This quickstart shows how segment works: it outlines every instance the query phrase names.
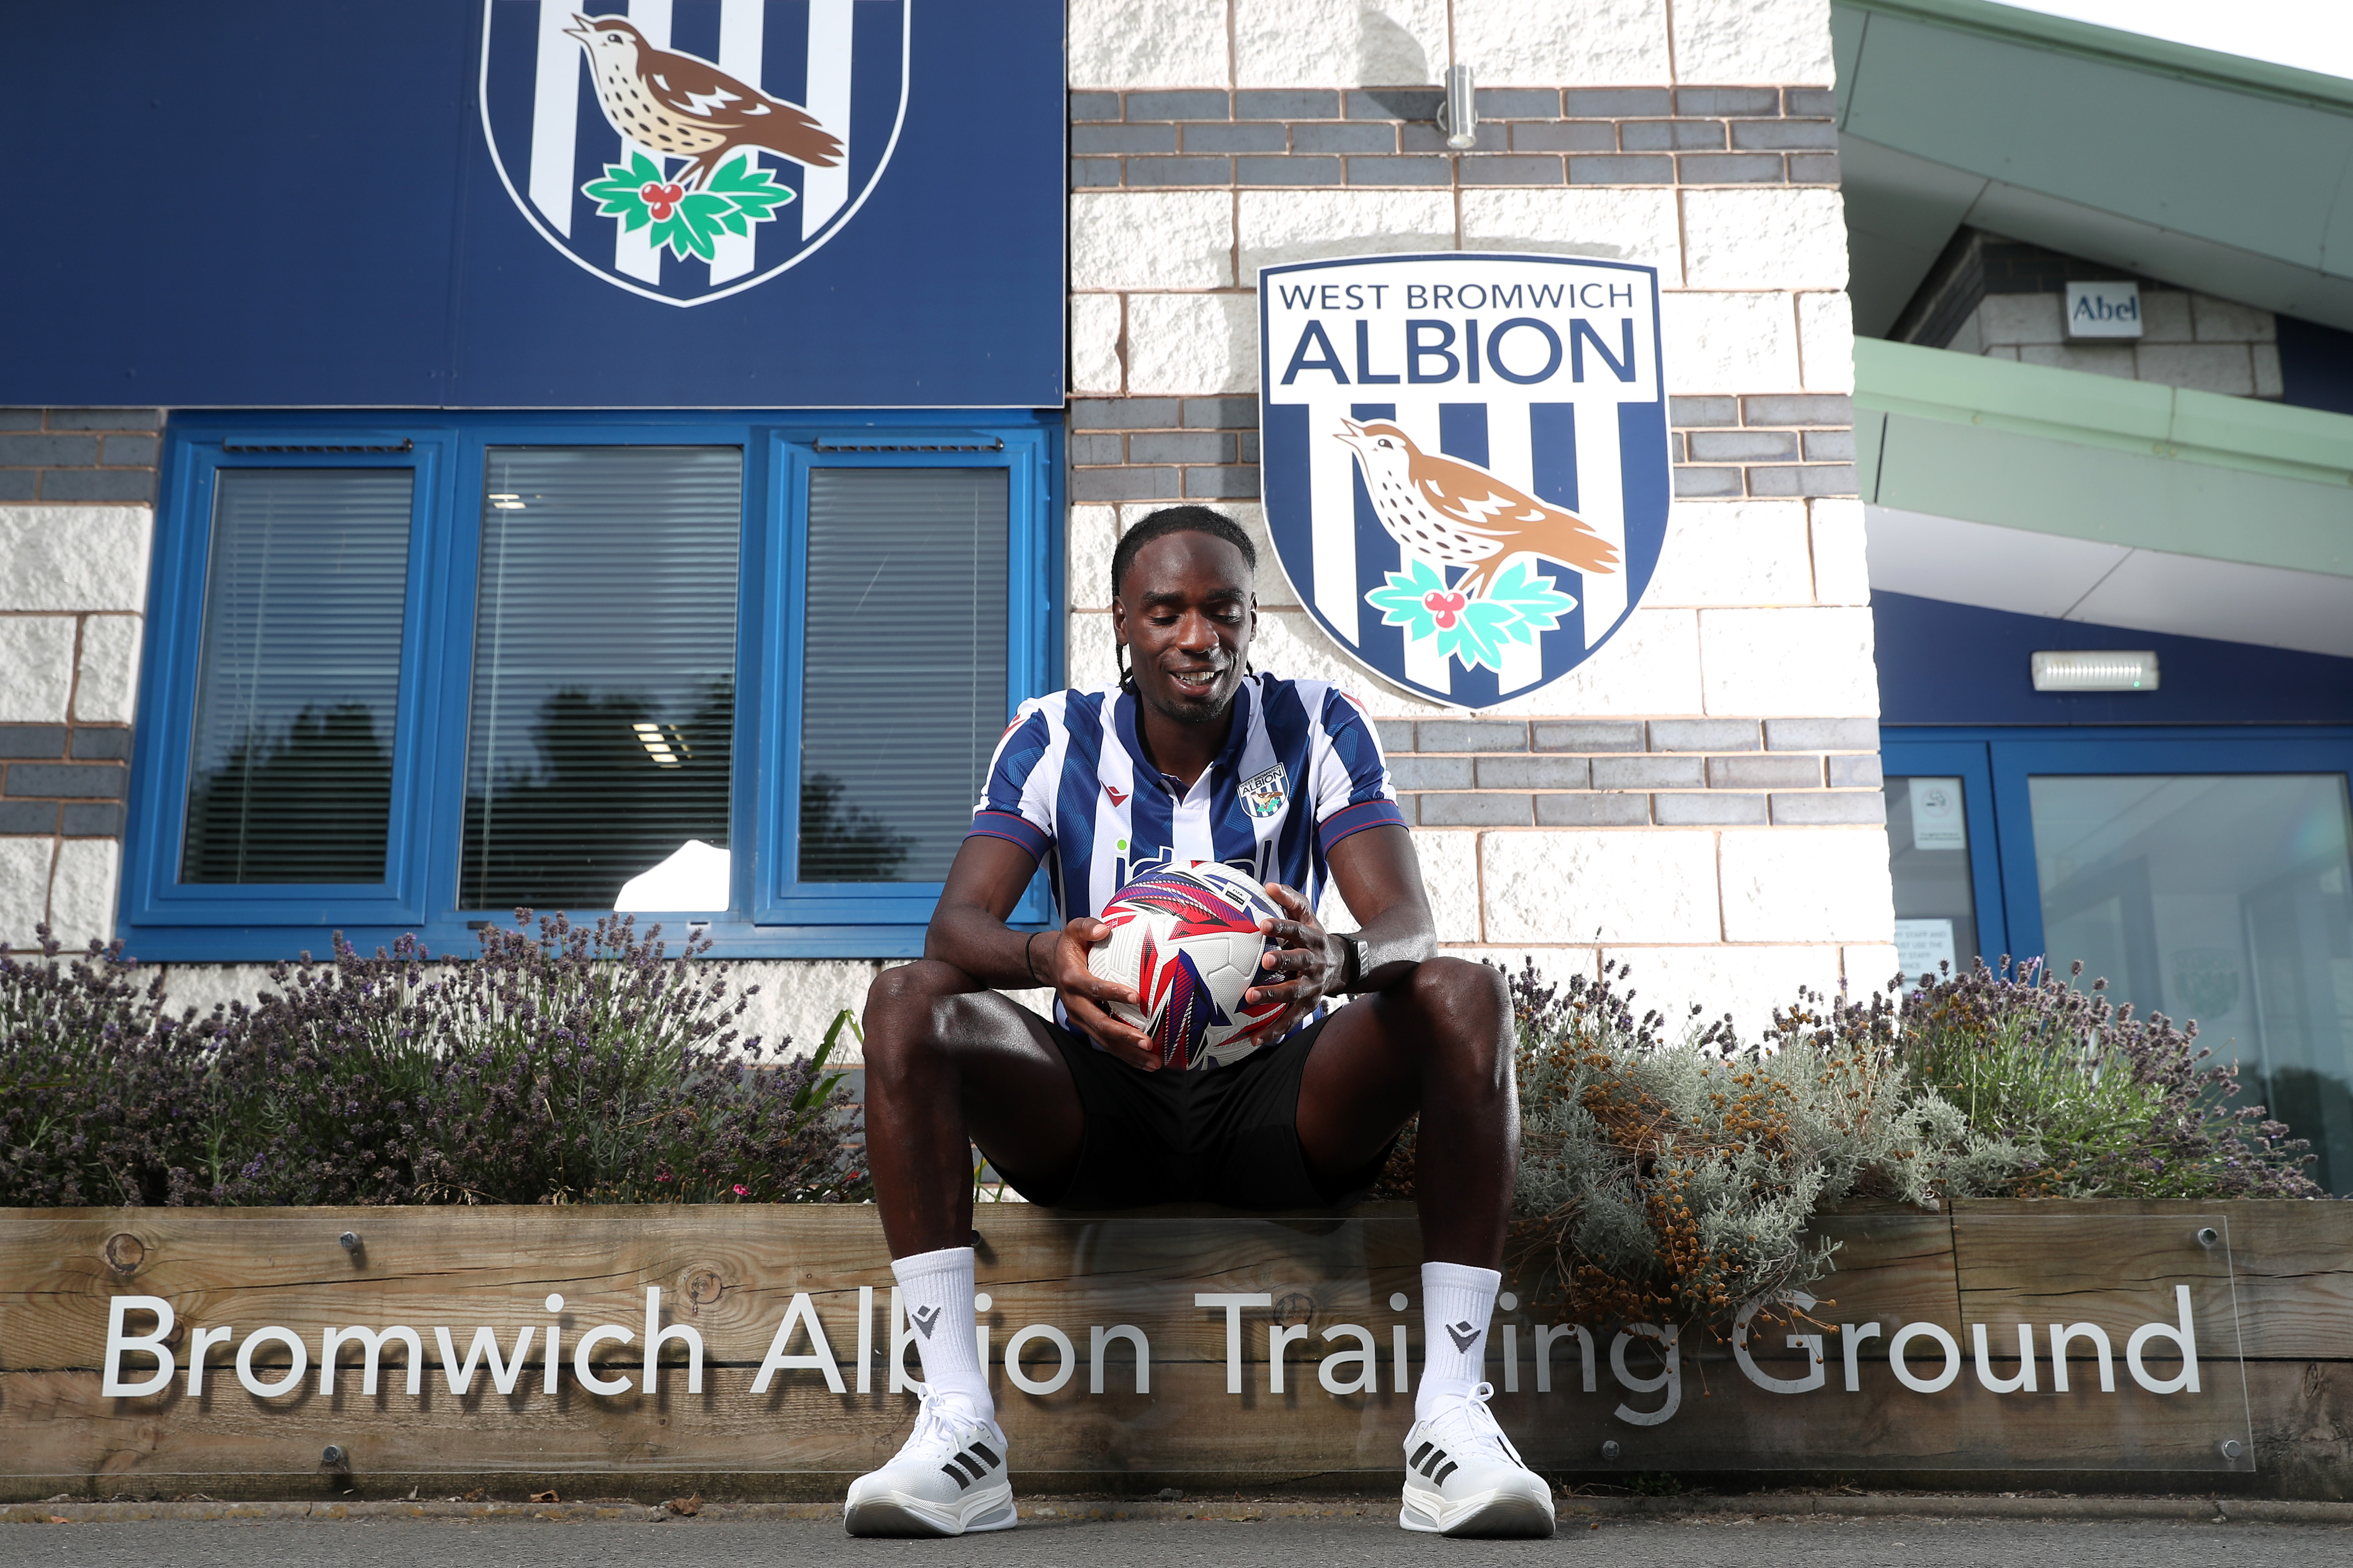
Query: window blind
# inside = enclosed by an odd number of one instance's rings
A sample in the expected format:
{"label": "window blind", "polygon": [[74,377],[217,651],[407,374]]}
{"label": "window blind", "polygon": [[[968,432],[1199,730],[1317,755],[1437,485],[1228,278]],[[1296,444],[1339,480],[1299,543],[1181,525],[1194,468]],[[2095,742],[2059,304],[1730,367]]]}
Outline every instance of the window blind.
{"label": "window blind", "polygon": [[185,884],[379,883],[385,880],[414,479],[413,469],[221,468],[216,478],[192,732],[191,773],[180,872]]}
{"label": "window blind", "polygon": [[942,880],[965,833],[995,743],[1005,728],[1008,700],[1008,475],[1003,468],[818,468],[810,472],[797,879],[805,883]]}
{"label": "window blind", "polygon": [[738,447],[491,448],[486,461],[459,903],[470,909],[609,909],[624,882],[667,859],[690,839],[727,847],[743,468]]}

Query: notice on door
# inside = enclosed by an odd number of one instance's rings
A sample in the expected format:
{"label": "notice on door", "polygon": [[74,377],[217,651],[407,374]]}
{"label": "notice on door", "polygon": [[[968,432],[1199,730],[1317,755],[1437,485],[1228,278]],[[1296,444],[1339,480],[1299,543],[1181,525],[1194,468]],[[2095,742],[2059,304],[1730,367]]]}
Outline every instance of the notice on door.
{"label": "notice on door", "polygon": [[1907,784],[1914,847],[1923,850],[1963,850],[1968,847],[1963,812],[1961,779],[1956,778],[1914,777]]}

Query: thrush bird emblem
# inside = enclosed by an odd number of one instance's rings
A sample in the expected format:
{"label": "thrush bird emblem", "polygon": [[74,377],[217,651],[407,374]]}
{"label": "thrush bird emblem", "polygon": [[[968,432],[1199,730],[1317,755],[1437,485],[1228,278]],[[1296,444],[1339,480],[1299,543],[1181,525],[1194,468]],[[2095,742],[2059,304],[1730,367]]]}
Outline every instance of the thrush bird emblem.
{"label": "thrush bird emblem", "polygon": [[1649,266],[1553,255],[1451,251],[1325,258],[1264,266],[1258,275],[1261,494],[1271,544],[1303,610],[1348,658],[1413,697],[1477,712],[1521,700],[1581,667],[1629,624],[1656,574],[1672,497],[1657,272]]}
{"label": "thrush bird emblem", "polygon": [[738,295],[783,275],[845,232],[889,168],[907,119],[912,0],[726,0],[726,4],[609,4],[607,16],[591,0],[476,0],[482,9],[480,102],[483,134],[505,192],[539,236],[582,268],[636,296],[674,306],[697,306]]}
{"label": "thrush bird emblem", "polygon": [[1496,569],[1515,554],[1534,554],[1581,572],[1608,573],[1618,569],[1619,552],[1574,512],[1535,499],[1475,464],[1453,458],[1424,453],[1398,426],[1386,422],[1362,424],[1344,417],[1337,438],[1352,449],[1374,510],[1383,528],[1407,553],[1446,566],[1467,566],[1471,569],[1451,585],[1451,595],[1476,596]]}
{"label": "thrush bird emblem", "polygon": [[690,159],[679,178],[687,188],[702,188],[714,171],[736,153],[762,150],[810,167],[833,167],[839,162],[843,144],[800,106],[769,95],[691,54],[654,47],[626,17],[591,17],[575,14],[575,26],[565,30],[587,53],[600,110],[617,133],[659,155]]}

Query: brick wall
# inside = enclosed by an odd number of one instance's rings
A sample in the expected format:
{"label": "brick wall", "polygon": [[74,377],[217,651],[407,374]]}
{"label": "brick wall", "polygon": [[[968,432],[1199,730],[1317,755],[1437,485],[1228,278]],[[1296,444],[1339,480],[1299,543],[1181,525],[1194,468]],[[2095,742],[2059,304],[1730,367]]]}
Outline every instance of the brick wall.
{"label": "brick wall", "polygon": [[[1511,0],[1080,0],[1071,7],[1071,676],[1083,685],[1110,677],[1107,563],[1119,531],[1156,506],[1186,499],[1224,505],[1265,541],[1259,508],[1254,279],[1260,266],[1348,254],[1464,249],[1579,254],[1660,268],[1676,498],[1666,552],[1642,606],[1611,642],[1569,678],[1477,720],[1419,701],[1363,672],[1313,625],[1278,569],[1261,571],[1258,667],[1342,680],[1376,710],[1447,947],[1564,973],[1625,957],[1650,1001],[1735,1009],[1747,1025],[1800,984],[1870,985],[1894,968],[1862,522],[1853,463],[1851,337],[1824,8],[1807,0],[1609,0],[1544,8]],[[1482,84],[1477,146],[1452,153],[1433,122],[1450,44]]]}
{"label": "brick wall", "polygon": [[[2276,318],[2272,310],[2187,290],[2107,266],[1964,226],[1957,235],[1897,322],[1891,338],[1958,352],[2231,395],[2276,400],[2284,395]],[[2072,281],[2133,281],[2139,285],[2144,335],[2137,339],[2076,339],[2065,331],[2066,285]]]}
{"label": "brick wall", "polygon": [[0,409],[0,941],[24,942],[46,920],[69,945],[112,930],[162,416],[153,409]]}

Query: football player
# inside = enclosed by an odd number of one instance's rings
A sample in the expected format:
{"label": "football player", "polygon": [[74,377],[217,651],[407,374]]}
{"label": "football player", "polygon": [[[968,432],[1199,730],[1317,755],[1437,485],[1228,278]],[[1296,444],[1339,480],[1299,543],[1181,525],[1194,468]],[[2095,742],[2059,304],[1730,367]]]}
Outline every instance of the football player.
{"label": "football player", "polygon": [[[1421,1269],[1425,1358],[1404,1451],[1403,1526],[1448,1535],[1550,1535],[1556,1522],[1548,1485],[1527,1469],[1490,1414],[1482,1373],[1518,1150],[1511,1015],[1503,975],[1484,964],[1440,956],[1420,873],[1370,718],[1337,686],[1251,671],[1256,552],[1245,530],[1219,511],[1187,505],[1155,511],[1122,536],[1111,567],[1118,683],[1028,701],[1000,742],[971,830],[950,870],[919,961],[881,973],[865,1006],[866,1128],[878,1205],[925,1377],[914,1432],[893,1460],[851,1485],[846,1509],[850,1533],[949,1535],[1014,1525],[1009,1452],[975,1342],[972,1144],[1030,1202],[1088,1210],[1198,1200],[1258,1211],[1349,1207],[1370,1189],[1408,1120],[1419,1115],[1415,1187],[1428,1259]],[[1250,870],[1283,910],[1248,1004],[1284,1004],[1253,1051],[1195,1071],[1165,1068],[1143,1033],[1109,1009],[1136,993],[1090,973],[1088,948],[1110,930],[1094,917],[1125,881],[1155,864],[1213,859]],[[1042,866],[1057,903],[1055,929],[1024,933],[1006,921]],[[1329,931],[1315,914],[1328,880],[1359,924]],[[1001,994],[1040,986],[1056,994],[1051,1022]]]}

